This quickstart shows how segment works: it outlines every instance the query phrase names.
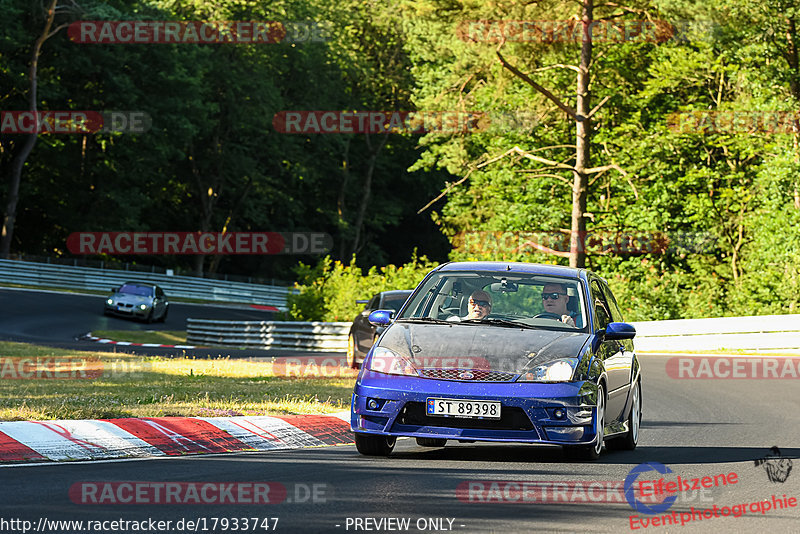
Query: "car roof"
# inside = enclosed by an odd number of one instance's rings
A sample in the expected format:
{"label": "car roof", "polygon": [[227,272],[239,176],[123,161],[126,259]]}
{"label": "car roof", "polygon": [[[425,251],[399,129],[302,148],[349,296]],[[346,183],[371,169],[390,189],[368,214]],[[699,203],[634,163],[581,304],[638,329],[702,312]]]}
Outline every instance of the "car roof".
{"label": "car roof", "polygon": [[157,285],[152,283],[139,282],[133,281],[128,281],[121,284],[124,285],[130,285],[137,286],[153,288],[151,287],[157,287]]}
{"label": "car roof", "polygon": [[559,276],[571,278],[581,278],[581,275],[589,272],[584,269],[556,265],[516,262],[490,261],[478,261],[474,262],[450,262],[442,265],[436,270],[441,271],[462,271],[466,270],[479,271],[504,271],[520,273],[526,273]]}

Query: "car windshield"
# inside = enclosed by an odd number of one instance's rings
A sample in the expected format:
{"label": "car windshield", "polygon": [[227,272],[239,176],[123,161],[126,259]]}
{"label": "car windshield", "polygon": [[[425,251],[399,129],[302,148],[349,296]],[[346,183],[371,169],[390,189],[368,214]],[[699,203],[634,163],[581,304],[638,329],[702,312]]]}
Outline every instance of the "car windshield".
{"label": "car windshield", "polygon": [[132,284],[125,284],[117,291],[122,294],[136,295],[139,296],[152,296],[153,292],[153,288],[152,287],[136,285]]}
{"label": "car windshield", "polygon": [[385,309],[392,310],[396,312],[400,309],[407,299],[411,292],[405,294],[385,295],[383,304],[380,308]]}
{"label": "car windshield", "polygon": [[[518,326],[531,328],[562,329],[588,331],[586,309],[579,279],[503,271],[494,272],[482,271],[466,272],[438,272],[427,279],[397,320],[435,320],[466,324],[491,324],[499,327]],[[485,310],[479,318],[471,311],[470,298]]]}

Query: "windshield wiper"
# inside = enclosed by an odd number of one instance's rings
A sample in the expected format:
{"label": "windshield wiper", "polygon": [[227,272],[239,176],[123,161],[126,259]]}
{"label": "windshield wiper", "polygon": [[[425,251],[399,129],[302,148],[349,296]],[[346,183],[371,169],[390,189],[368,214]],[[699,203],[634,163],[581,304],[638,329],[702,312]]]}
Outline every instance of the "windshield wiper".
{"label": "windshield wiper", "polygon": [[401,318],[396,320],[395,322],[419,322],[441,324],[455,324],[454,322],[438,319],[430,317],[409,317],[405,318]]}
{"label": "windshield wiper", "polygon": [[484,318],[482,319],[466,319],[455,324],[489,324],[498,326],[518,328],[537,329],[539,328],[527,324],[503,319],[491,318]]}

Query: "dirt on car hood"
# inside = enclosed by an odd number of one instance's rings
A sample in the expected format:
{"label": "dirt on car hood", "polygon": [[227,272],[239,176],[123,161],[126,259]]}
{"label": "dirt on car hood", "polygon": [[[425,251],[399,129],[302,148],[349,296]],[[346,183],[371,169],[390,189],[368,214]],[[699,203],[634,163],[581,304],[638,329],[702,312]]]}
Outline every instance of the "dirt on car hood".
{"label": "dirt on car hood", "polygon": [[556,330],[512,328],[492,325],[455,323],[451,325],[407,323],[393,323],[381,339],[379,345],[411,360],[418,369],[428,368],[447,369],[480,369],[518,373],[537,365],[561,358],[570,357],[577,358],[589,337],[587,333]]}

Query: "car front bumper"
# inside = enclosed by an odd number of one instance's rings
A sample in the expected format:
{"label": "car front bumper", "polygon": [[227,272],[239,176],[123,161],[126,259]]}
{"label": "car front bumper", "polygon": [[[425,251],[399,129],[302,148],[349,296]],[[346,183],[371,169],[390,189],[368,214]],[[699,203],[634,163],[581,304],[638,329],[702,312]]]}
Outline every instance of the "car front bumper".
{"label": "car front bumper", "polygon": [[116,305],[108,305],[106,302],[105,307],[105,312],[127,317],[145,318],[150,313],[151,307],[148,307],[143,310],[137,305],[130,307],[123,307]]}
{"label": "car front bumper", "polygon": [[[351,402],[351,428],[354,432],[384,435],[486,441],[504,441],[560,445],[590,444],[596,440],[596,384],[586,381],[559,383],[486,382],[448,381],[367,372],[369,378],[359,377]],[[444,417],[427,415],[425,408],[428,399],[432,397],[481,401],[500,401],[502,406],[500,419]],[[371,410],[367,404],[373,398],[379,406]],[[556,416],[557,408],[563,411],[562,419]]]}

